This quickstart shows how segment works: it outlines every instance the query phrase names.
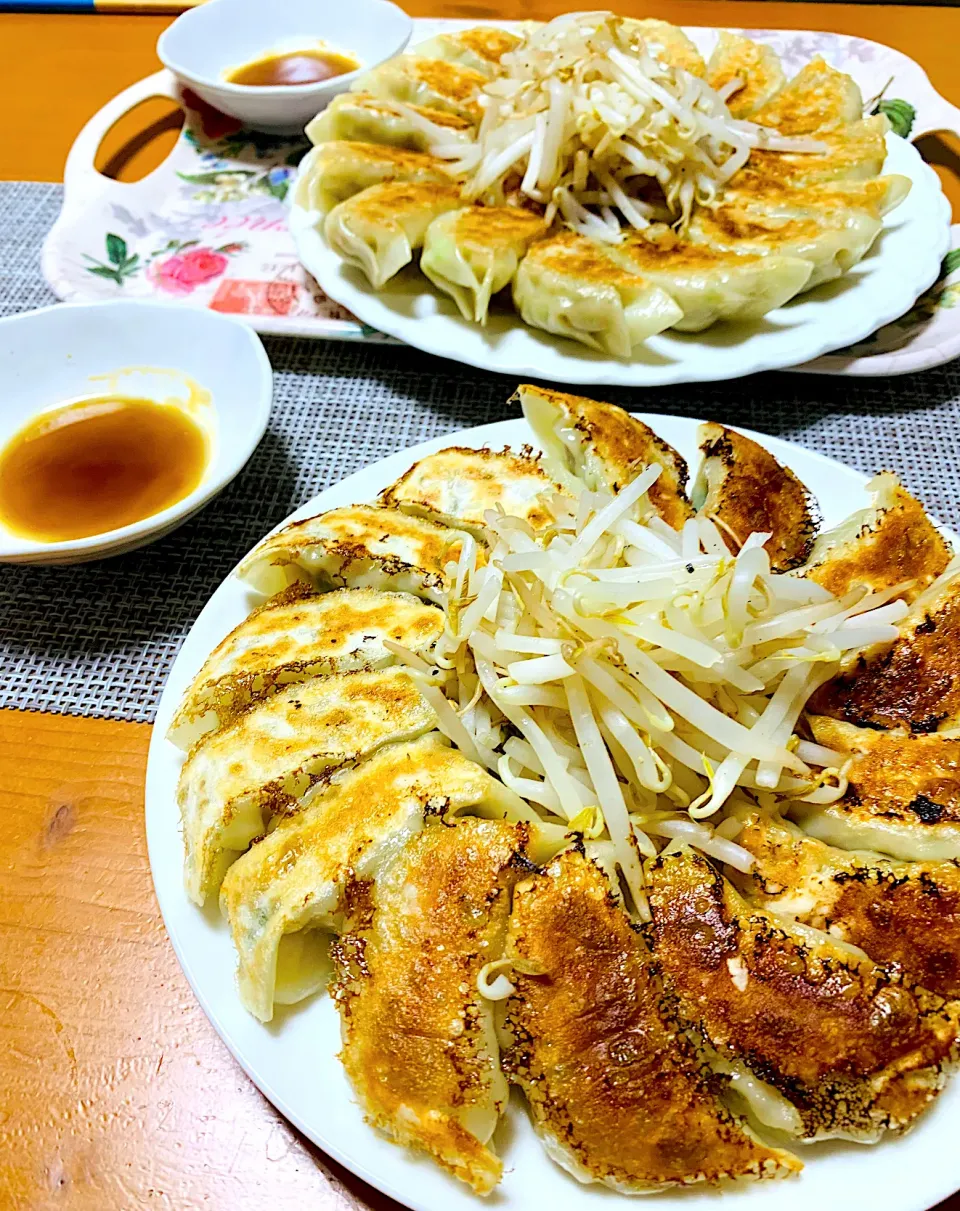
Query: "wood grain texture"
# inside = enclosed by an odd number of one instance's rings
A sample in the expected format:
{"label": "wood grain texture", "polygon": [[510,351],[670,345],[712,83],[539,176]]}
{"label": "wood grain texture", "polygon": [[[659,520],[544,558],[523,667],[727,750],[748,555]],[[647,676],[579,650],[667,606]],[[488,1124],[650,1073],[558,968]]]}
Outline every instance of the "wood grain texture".
{"label": "wood grain texture", "polygon": [[7,1211],[126,1211],[153,1206],[174,1211],[246,1211],[274,1207],[335,1211],[388,1210],[396,1205],[320,1156],[261,1096],[215,1035],[182,975],[161,922],[149,874],[143,823],[143,790],[149,726],[0,710],[0,1207]]}
{"label": "wood grain texture", "polygon": [[[276,1207],[317,1211],[399,1211],[399,1207],[326,1158],[285,1121],[247,1079],[207,1021],[180,971],[160,918],[149,872],[142,814],[149,725],[0,710],[0,1209],[12,1211],[125,1211],[153,1207],[171,1211],[262,1211]],[[960,1196],[943,1203],[940,1211],[960,1211]]]}

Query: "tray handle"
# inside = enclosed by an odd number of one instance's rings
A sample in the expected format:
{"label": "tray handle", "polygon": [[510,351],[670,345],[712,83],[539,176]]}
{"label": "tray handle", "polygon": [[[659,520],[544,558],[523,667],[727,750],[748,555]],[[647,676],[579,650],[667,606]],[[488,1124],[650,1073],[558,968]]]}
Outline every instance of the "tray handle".
{"label": "tray handle", "polygon": [[154,97],[178,100],[176,79],[168,70],[163,70],[135,83],[112,99],[86,123],[71,147],[64,169],[64,191],[72,204],[87,195],[115,189],[119,191],[128,188],[128,183],[113,180],[100,173],[95,166],[96,155],[104,138],[117,121],[141,103]]}

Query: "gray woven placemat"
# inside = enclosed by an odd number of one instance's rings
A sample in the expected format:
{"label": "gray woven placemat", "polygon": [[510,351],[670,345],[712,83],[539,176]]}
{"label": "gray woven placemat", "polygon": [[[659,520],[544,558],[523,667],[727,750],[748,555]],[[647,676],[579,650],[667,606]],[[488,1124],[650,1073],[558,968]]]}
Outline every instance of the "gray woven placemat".
{"label": "gray woven placemat", "polygon": [[[380,457],[439,434],[512,416],[506,402],[516,382],[396,347],[273,339],[265,343],[276,373],[274,406],[268,432],[245,470],[225,493],[178,531],[148,548],[103,562],[64,568],[0,567],[0,706],[144,721],[152,719],[169,668],[187,630],[208,597],[241,556],[267,529],[316,492]],[[933,512],[957,528],[960,519],[960,362],[921,375],[884,381],[769,374],[729,383],[634,391],[599,389],[598,394],[633,409],[712,418],[788,438],[870,472],[882,467],[896,470]],[[60,186],[0,182],[0,313],[9,314],[56,301],[42,282],[38,249],[60,206]]]}

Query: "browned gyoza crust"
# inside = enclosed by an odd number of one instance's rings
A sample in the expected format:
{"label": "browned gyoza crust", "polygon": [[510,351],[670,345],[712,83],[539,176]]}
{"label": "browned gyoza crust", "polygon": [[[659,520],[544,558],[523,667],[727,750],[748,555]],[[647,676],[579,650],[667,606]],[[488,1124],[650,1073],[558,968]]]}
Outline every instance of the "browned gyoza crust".
{"label": "browned gyoza crust", "polygon": [[252,705],[290,684],[319,675],[394,664],[395,656],[382,645],[386,638],[426,654],[443,631],[444,617],[440,610],[405,593],[345,589],[321,595],[302,581],[297,581],[259,606],[213,650],[183,698],[169,730],[172,738],[182,745],[182,736],[189,736],[191,744],[200,733],[224,726]]}
{"label": "browned gyoza crust", "polygon": [[501,29],[478,26],[458,33],[455,37],[457,41],[480,57],[493,64],[498,64],[503,55],[516,48],[520,41],[519,36],[508,31]]}
{"label": "browned gyoza crust", "polygon": [[870,485],[873,495],[871,506],[853,515],[836,530],[822,533],[817,540],[802,574],[840,597],[861,585],[879,593],[900,586],[899,596],[911,603],[944,572],[951,558],[951,548],[927,515],[919,501],[907,492],[892,473],[882,473]]}
{"label": "browned gyoza crust", "polygon": [[447,589],[446,566],[458,560],[464,539],[463,533],[390,507],[363,504],[343,506],[290,524],[261,542],[241,563],[236,573],[262,591],[276,580],[316,580],[321,588],[371,586],[386,589],[408,588],[418,596],[439,602]]}
{"label": "browned gyoza crust", "polygon": [[705,460],[697,490],[705,496],[700,512],[718,523],[724,535],[738,550],[751,533],[771,533],[765,546],[774,570],[784,571],[802,564],[808,556],[818,525],[815,501],[807,489],[788,468],[784,467],[763,447],[740,433],[717,424],[703,424],[699,431],[700,447]]}
{"label": "browned gyoza crust", "polygon": [[788,1153],[761,1144],[719,1103],[689,1043],[669,1017],[662,990],[643,942],[612,895],[606,877],[591,861],[572,849],[553,862],[545,873],[516,888],[506,953],[515,960],[512,977],[516,991],[507,1004],[505,1034],[513,1040],[503,1057],[505,1072],[524,1089],[536,1127],[551,1156],[581,1180],[604,1182],[623,1192],[639,1192],[664,1186],[733,1177],[777,1176],[801,1167]]}
{"label": "browned gyoza crust", "polygon": [[435,823],[410,841],[389,871],[375,882],[369,904],[362,897],[345,936],[333,947],[339,982],[335,990],[343,1028],[342,1062],[368,1120],[403,1144],[428,1152],[439,1165],[484,1194],[499,1181],[502,1164],[487,1144],[508,1096],[498,1064],[491,1003],[480,996],[476,981],[483,965],[500,957],[510,909],[510,889],[523,871],[527,826],[467,817],[456,824]]}
{"label": "browned gyoza crust", "polygon": [[506,515],[520,517],[537,531],[553,522],[553,515],[548,507],[548,499],[563,490],[553,481],[527,447],[518,453],[506,448],[501,451],[454,446],[425,457],[414,464],[398,479],[381,492],[379,499],[382,504],[418,517],[460,527],[478,535],[483,535],[487,512],[502,508]]}
{"label": "browned gyoza crust", "polygon": [[799,1111],[802,1138],[842,1137],[873,1141],[885,1131],[904,1129],[933,1099],[956,1060],[960,1007],[918,987],[893,968],[858,960],[824,935],[806,936],[784,918],[749,905],[707,861],[687,849],[661,856],[650,864],[652,923],[648,931],[668,991],[676,996],[680,1014],[723,1059],[744,1063],[751,1073],[780,1092]]}
{"label": "browned gyoza crust", "polygon": [[675,530],[694,514],[686,495],[688,469],[684,458],[644,423],[621,408],[610,404],[546,388],[521,384],[510,402],[522,401],[527,397],[539,398],[561,415],[582,437],[585,447],[589,447],[602,467],[608,489],[615,493],[631,481],[642,467],[657,462],[663,467],[661,474],[646,495],[661,518]]}
{"label": "browned gyoza crust", "polygon": [[749,873],[730,875],[750,900],[857,945],[876,962],[900,964],[910,980],[944,997],[960,997],[960,862],[899,862],[868,853],[851,852],[827,845],[779,818],[753,813],[745,821],[736,841],[756,859]]}
{"label": "browned gyoza crust", "polygon": [[931,732],[960,724],[960,576],[952,576],[939,588],[935,586],[921,597],[901,625],[899,637],[889,648],[872,658],[861,657],[854,669],[822,687],[811,700],[811,710],[855,724],[885,729],[903,726],[915,733]]}

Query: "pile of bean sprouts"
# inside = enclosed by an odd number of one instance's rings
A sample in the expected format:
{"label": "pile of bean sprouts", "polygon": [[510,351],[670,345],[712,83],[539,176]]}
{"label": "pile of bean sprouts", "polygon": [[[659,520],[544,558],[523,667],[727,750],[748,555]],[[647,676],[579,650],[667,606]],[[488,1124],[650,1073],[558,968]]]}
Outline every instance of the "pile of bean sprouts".
{"label": "pile of bean sprouts", "polygon": [[431,665],[396,645],[390,645],[414,670],[446,736],[469,757],[489,769],[549,820],[581,834],[625,887],[640,918],[647,915],[642,861],[666,845],[685,843],[739,870],[749,870],[752,856],[735,843],[743,808],[759,805],[767,810],[787,799],[827,805],[845,793],[844,754],[800,738],[797,726],[809,697],[850,655],[897,638],[897,624],[907,611],[900,585],[879,593],[858,589],[840,599],[802,575],[772,572],[763,534],[752,534],[734,556],[716,525],[700,516],[674,531],[660,519],[646,495],[662,470],[651,464],[615,495],[584,489],[578,497],[559,492],[547,498],[554,522],[539,532],[518,518],[491,511],[486,515],[488,558],[478,561],[478,542],[469,539],[451,573],[445,628]]}

